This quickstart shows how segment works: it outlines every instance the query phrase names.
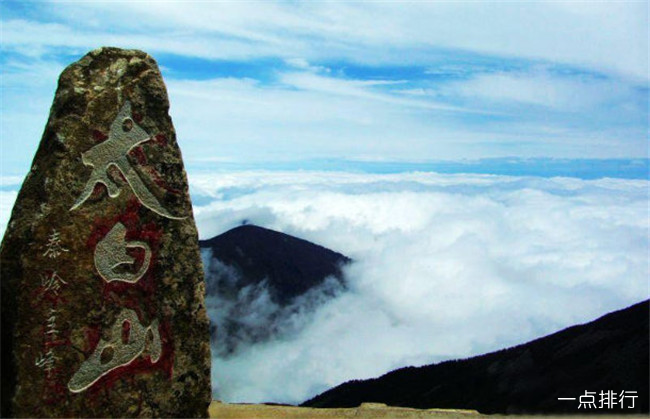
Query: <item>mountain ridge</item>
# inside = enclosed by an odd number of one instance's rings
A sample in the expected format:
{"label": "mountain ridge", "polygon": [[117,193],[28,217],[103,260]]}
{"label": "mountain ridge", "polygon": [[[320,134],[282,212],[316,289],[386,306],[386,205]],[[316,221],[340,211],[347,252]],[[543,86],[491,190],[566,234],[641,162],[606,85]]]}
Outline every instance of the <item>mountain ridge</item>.
{"label": "mountain ridge", "polygon": [[557,397],[579,397],[586,391],[637,391],[635,409],[594,411],[601,413],[648,412],[649,299],[629,307],[607,314],[587,323],[570,327],[523,344],[470,358],[450,361],[419,367],[406,367],[395,370],[374,379],[348,381],[304,402],[301,406],[314,407],[354,407],[363,402],[376,402],[396,406],[422,408],[451,408],[474,409],[482,413],[580,413],[577,401],[560,401]]}

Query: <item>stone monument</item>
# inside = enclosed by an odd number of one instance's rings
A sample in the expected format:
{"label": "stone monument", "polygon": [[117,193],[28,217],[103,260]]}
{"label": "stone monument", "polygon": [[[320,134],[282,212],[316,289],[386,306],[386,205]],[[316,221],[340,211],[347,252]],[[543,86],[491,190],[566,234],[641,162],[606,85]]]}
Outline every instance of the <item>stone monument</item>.
{"label": "stone monument", "polygon": [[206,417],[211,397],[209,323],[204,306],[204,279],[185,171],[170,116],[166,90],[156,62],[143,51],[102,48],[91,52],[63,71],[39,148],[19,194],[0,249],[2,297],[2,417]]}

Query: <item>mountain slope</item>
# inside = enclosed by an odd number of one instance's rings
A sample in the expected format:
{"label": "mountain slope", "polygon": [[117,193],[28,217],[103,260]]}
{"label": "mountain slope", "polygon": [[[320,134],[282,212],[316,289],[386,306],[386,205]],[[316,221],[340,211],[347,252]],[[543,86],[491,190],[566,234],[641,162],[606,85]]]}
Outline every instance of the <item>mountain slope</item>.
{"label": "mountain slope", "polygon": [[206,304],[211,320],[211,334],[214,354],[218,357],[229,357],[239,350],[281,336],[298,332],[319,306],[337,295],[345,289],[345,284],[342,267],[351,261],[347,257],[318,245],[278,232],[252,225],[242,225],[211,239],[200,242],[206,277]]}
{"label": "mountain slope", "polygon": [[475,409],[482,413],[605,413],[607,410],[578,410],[579,401],[559,401],[558,397],[580,397],[587,390],[597,392],[595,399],[599,405],[601,391],[636,391],[635,409],[628,409],[631,399],[625,399],[625,410],[617,406],[608,413],[648,412],[649,370],[649,301],[644,301],[626,309],[611,313],[584,325],[575,326],[519,346],[480,356],[458,361],[450,361],[422,367],[409,367],[396,370],[376,379],[348,382],[325,392],[302,404],[311,407],[353,407],[365,402],[377,402],[406,407]]}
{"label": "mountain slope", "polygon": [[281,305],[285,305],[296,297],[319,285],[328,277],[334,277],[341,281],[344,279],[340,267],[351,260],[343,255],[307,241],[282,233],[252,225],[242,225],[213,238],[199,242],[201,249],[211,249],[212,257],[233,268],[240,274],[240,287],[256,284],[266,280],[271,292],[272,298]]}

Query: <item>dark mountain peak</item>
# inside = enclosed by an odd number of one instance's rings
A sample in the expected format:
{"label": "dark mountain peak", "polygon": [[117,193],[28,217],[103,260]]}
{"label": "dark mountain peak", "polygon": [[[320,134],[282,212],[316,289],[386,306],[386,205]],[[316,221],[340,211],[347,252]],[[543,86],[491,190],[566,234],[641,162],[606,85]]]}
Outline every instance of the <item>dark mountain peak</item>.
{"label": "dark mountain peak", "polygon": [[229,357],[241,347],[246,347],[281,335],[295,333],[301,326],[301,322],[295,322],[295,312],[302,312],[307,317],[320,305],[344,291],[345,285],[342,266],[352,261],[345,256],[310,242],[279,232],[253,225],[246,224],[235,228],[211,239],[199,242],[203,252],[206,275],[207,307],[213,322],[211,331],[216,353],[219,357]]}
{"label": "dark mountain peak", "polygon": [[401,368],[374,379],[350,381],[327,391],[304,403],[311,407],[355,407],[364,402],[378,402],[396,406],[420,408],[445,408],[474,409],[484,413],[580,413],[577,402],[558,400],[558,397],[573,397],[577,399],[587,391],[595,392],[597,402],[600,392],[634,392],[634,408],[630,408],[632,401],[627,399],[625,409],[588,411],[588,413],[607,413],[612,414],[649,412],[649,326],[650,302],[646,300],[625,309],[610,313],[591,322],[569,328],[522,345],[463,360],[448,361],[427,366]]}
{"label": "dark mountain peak", "polygon": [[305,240],[282,233],[254,225],[247,224],[239,226],[209,240],[200,241],[200,247],[212,250],[212,257],[233,268],[240,274],[241,279],[237,285],[241,287],[265,281],[274,300],[282,305],[320,284],[328,277],[334,277],[343,282],[341,266],[351,261],[348,257]]}

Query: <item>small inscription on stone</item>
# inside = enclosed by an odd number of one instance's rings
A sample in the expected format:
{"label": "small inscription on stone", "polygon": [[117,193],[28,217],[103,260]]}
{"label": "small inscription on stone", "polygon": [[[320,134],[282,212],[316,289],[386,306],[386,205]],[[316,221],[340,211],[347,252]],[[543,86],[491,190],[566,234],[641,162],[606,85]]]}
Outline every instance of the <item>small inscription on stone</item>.
{"label": "small inscription on stone", "polygon": [[48,241],[45,246],[45,251],[42,256],[46,256],[50,258],[56,258],[60,256],[63,252],[68,252],[68,250],[62,246],[61,241],[60,234],[54,229],[48,238]]}

